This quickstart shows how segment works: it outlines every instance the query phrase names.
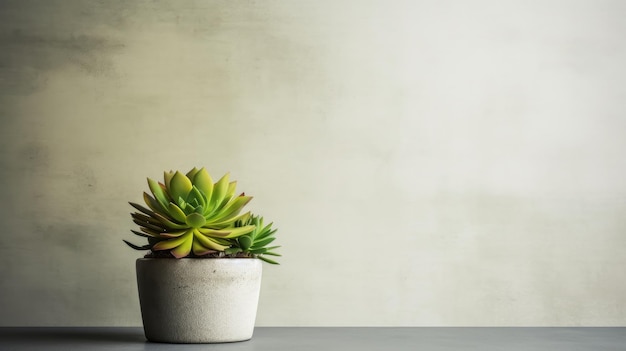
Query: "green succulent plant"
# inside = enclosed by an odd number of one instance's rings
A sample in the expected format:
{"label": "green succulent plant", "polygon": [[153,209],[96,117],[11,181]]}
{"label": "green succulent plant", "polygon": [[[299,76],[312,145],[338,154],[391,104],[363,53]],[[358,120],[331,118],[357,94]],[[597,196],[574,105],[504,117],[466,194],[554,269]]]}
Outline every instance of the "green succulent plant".
{"label": "green succulent plant", "polygon": [[277,263],[261,256],[263,254],[280,256],[270,251],[277,247],[268,248],[265,246],[274,240],[273,234],[277,230],[271,230],[271,224],[263,228],[263,219],[248,212],[240,215],[243,207],[253,198],[242,193],[235,196],[236,182],[230,181],[228,173],[214,183],[212,178],[205,168],[194,168],[185,174],[178,171],[164,172],[164,183],[147,178],[151,194],[144,192],[143,196],[147,207],[134,203],[129,203],[138,211],[131,214],[134,223],[139,226],[140,231],[130,230],[135,234],[148,239],[148,244],[139,246],[124,240],[126,244],[137,250],[169,251],[174,258],[181,258],[190,256],[203,257],[216,257],[227,255],[241,257],[257,257],[271,263]]}
{"label": "green succulent plant", "polygon": [[272,223],[265,225],[263,217],[255,216],[247,213],[235,222],[234,226],[238,228],[252,225],[256,228],[250,232],[240,236],[233,240],[233,246],[225,251],[232,254],[242,253],[256,256],[260,259],[269,263],[276,264],[278,263],[262,255],[281,256],[273,251],[281,246],[275,246],[269,247],[267,246],[275,240],[274,234],[278,229],[271,229]]}

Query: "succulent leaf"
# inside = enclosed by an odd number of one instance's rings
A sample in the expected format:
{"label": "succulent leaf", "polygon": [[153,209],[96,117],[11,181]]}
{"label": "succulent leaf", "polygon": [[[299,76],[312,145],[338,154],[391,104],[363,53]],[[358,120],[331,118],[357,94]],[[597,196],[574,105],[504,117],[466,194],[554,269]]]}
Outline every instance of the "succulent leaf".
{"label": "succulent leaf", "polygon": [[131,230],[131,232],[139,236],[148,238],[153,237],[155,236],[151,235],[141,232],[133,230]]}
{"label": "succulent leaf", "polygon": [[148,245],[139,246],[132,243],[128,241],[124,240],[123,241],[132,248],[136,250],[149,250],[151,246],[151,245],[148,244]]}
{"label": "succulent leaf", "polygon": [[149,229],[158,233],[163,231],[163,228],[159,226],[144,222],[139,221],[135,219],[133,219],[133,222],[138,225],[145,228]]}
{"label": "succulent leaf", "polygon": [[279,256],[279,257],[283,255],[269,251],[265,252],[264,255],[266,255]]}
{"label": "succulent leaf", "polygon": [[195,255],[200,256],[212,253],[216,253],[217,251],[205,247],[200,244],[198,240],[194,240],[192,246],[192,251]]}
{"label": "succulent leaf", "polygon": [[205,247],[218,251],[224,251],[229,246],[222,245],[213,239],[208,237],[196,230],[194,232],[194,238],[198,239],[199,242]]}
{"label": "succulent leaf", "polygon": [[172,229],[183,229],[187,228],[187,226],[183,224],[179,224],[174,222],[162,215],[155,212],[154,217],[154,218],[158,219],[160,223],[166,227]]}
{"label": "succulent leaf", "polygon": [[[235,193],[237,182],[233,181],[228,184],[228,187],[225,195],[218,208],[219,209],[221,210],[228,202],[234,195]],[[242,196],[244,195],[243,193]]]}
{"label": "succulent leaf", "polygon": [[186,216],[186,224],[193,228],[199,228],[205,225],[206,223],[206,219],[200,214],[194,212]]}
{"label": "succulent leaf", "polygon": [[252,244],[252,240],[250,236],[240,236],[238,240],[239,244],[243,251],[245,251],[249,249]]}
{"label": "succulent leaf", "polygon": [[184,240],[181,244],[170,251],[173,256],[177,258],[181,258],[185,257],[189,255],[191,251],[193,242],[193,233],[189,232],[182,236]]}
{"label": "succulent leaf", "polygon": [[190,171],[186,173],[186,177],[190,180],[193,180],[195,176],[199,171],[196,167],[193,167]]}
{"label": "succulent leaf", "polygon": [[265,246],[274,241],[276,239],[273,237],[268,237],[259,241],[255,241],[253,245],[253,247],[258,248],[260,248]]}
{"label": "succulent leaf", "polygon": [[162,238],[166,239],[179,237],[184,234],[188,232],[186,231],[180,231],[176,232],[164,232],[159,235],[160,238]]}
{"label": "succulent leaf", "polygon": [[[141,205],[135,203],[129,202],[130,205],[141,212],[149,216],[150,216],[155,213]],[[144,193],[144,194],[148,195],[145,193]]]}
{"label": "succulent leaf", "polygon": [[222,238],[235,238],[243,235],[248,234],[254,230],[256,226],[252,225],[248,225],[248,226],[239,227],[235,228],[229,228],[230,233],[227,235]]}
{"label": "succulent leaf", "polygon": [[159,242],[152,247],[152,250],[170,250],[175,248],[179,246],[189,238],[190,231],[186,231],[185,234],[175,238],[167,240],[164,240]]}
{"label": "succulent leaf", "polygon": [[162,227],[162,223],[154,218],[152,217],[147,217],[139,213],[134,213],[130,215],[135,221],[136,219],[135,223],[140,225],[142,225],[138,223],[146,223],[161,227]]}
{"label": "succulent leaf", "polygon": [[213,191],[213,185],[214,187],[213,181],[211,177],[204,167],[196,173],[193,179],[193,184],[206,196],[207,202],[211,199]]}
{"label": "succulent leaf", "polygon": [[196,206],[206,207],[206,200],[205,198],[200,191],[194,184],[187,198],[187,203],[193,203],[195,200]]}
{"label": "succulent leaf", "polygon": [[162,233],[162,231],[156,231],[149,229],[145,227],[140,227],[140,230],[145,233],[152,237],[159,238]]}
{"label": "succulent leaf", "polygon": [[252,196],[247,196],[241,195],[226,204],[218,213],[213,216],[216,217],[223,217],[228,216],[232,214],[238,214],[245,205],[249,203],[252,199]]}
{"label": "succulent leaf", "polygon": [[164,172],[164,180],[166,188],[167,189],[171,188],[170,187],[170,184],[171,180],[175,174],[176,173],[170,170],[169,172]]}
{"label": "succulent leaf", "polygon": [[161,185],[156,181],[149,178],[147,179],[148,181],[149,187],[154,197],[158,203],[159,204],[160,204],[163,209],[167,208],[167,205],[170,201],[167,196],[165,191]]}
{"label": "succulent leaf", "polygon": [[224,198],[228,189],[229,183],[229,174],[227,173],[214,185],[213,192],[210,202],[212,206],[211,210],[216,211]]}
{"label": "succulent leaf", "polygon": [[258,256],[256,257],[268,263],[276,265],[279,265],[279,263],[266,257],[262,256]]}
{"label": "succulent leaf", "polygon": [[150,217],[137,212],[133,213],[131,213],[131,217],[140,221],[147,222],[150,220]]}
{"label": "succulent leaf", "polygon": [[233,213],[220,219],[220,221],[216,222],[212,222],[211,225],[212,227],[221,228],[227,227],[232,225],[236,222],[240,220],[250,214],[250,212],[244,213],[246,214],[239,215],[235,212],[233,212]]}
{"label": "succulent leaf", "polygon": [[213,237],[223,237],[227,236],[230,232],[227,230],[221,229],[201,228],[197,228],[198,231],[206,236]]}
{"label": "succulent leaf", "polygon": [[187,176],[179,171],[177,171],[173,177],[170,182],[170,187],[167,189],[173,199],[180,199],[178,198],[186,199],[188,195],[192,188],[192,183]]}
{"label": "succulent leaf", "polygon": [[167,210],[168,208],[168,213],[177,221],[181,223],[185,223],[186,221],[186,215],[177,205],[172,202],[171,201],[168,205]]}
{"label": "succulent leaf", "polygon": [[255,237],[255,240],[259,241],[274,234],[277,231],[275,230],[270,230],[268,227],[272,225],[270,223],[269,225],[265,227],[260,231],[259,231]]}
{"label": "succulent leaf", "polygon": [[165,210],[161,206],[156,199],[149,195],[148,193],[144,192],[144,201],[152,211],[158,213],[158,212],[162,212]]}

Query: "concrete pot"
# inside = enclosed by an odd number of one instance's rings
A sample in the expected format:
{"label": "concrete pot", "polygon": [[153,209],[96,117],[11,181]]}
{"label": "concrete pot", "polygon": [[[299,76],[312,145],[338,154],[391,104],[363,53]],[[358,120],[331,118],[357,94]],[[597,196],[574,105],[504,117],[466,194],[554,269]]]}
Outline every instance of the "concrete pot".
{"label": "concrete pot", "polygon": [[253,333],[261,284],[262,266],[260,259],[247,258],[193,259],[141,258],[136,261],[137,278],[140,302],[145,335],[148,341],[174,343],[217,343],[249,340]]}

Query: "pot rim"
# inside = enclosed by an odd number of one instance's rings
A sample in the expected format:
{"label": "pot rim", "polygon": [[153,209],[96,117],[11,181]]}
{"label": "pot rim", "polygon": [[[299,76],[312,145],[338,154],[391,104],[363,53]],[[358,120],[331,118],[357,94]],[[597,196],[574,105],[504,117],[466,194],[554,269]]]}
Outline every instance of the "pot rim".
{"label": "pot rim", "polygon": [[145,257],[141,257],[136,260],[153,261],[172,261],[189,260],[200,261],[213,260],[236,261],[259,260],[261,260],[255,257],[250,257],[246,258],[242,257],[233,258],[225,257],[195,257],[173,258],[155,258],[151,257],[147,258]]}

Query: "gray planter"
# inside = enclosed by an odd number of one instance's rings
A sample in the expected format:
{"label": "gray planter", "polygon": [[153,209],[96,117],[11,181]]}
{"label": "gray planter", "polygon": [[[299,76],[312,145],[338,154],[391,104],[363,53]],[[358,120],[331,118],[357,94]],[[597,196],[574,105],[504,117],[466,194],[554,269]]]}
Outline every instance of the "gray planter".
{"label": "gray planter", "polygon": [[210,343],[231,342],[249,340],[253,334],[261,283],[262,265],[260,260],[243,258],[197,259],[190,258],[176,259],[151,259],[141,258],[136,261],[138,288],[145,335],[149,341],[175,343]]}

